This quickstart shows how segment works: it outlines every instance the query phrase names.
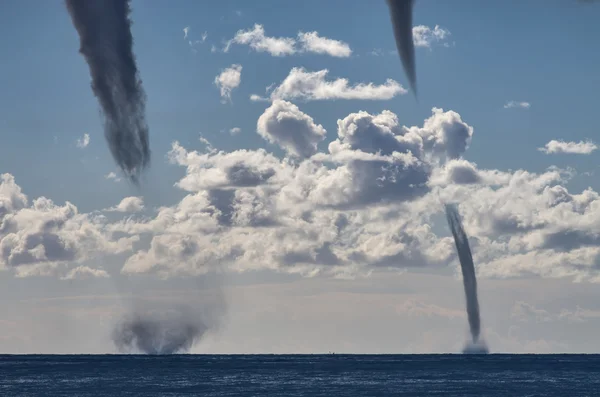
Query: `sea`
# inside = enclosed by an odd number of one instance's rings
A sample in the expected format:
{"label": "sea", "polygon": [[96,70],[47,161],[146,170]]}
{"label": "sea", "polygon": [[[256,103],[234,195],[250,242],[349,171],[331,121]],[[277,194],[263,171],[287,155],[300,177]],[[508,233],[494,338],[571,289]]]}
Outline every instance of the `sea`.
{"label": "sea", "polygon": [[159,356],[135,355],[0,355],[0,396],[80,396],[329,396],[504,396],[600,396],[600,355],[516,355],[500,354],[478,355],[446,354],[432,355],[354,355],[329,354],[325,355],[181,355]]}

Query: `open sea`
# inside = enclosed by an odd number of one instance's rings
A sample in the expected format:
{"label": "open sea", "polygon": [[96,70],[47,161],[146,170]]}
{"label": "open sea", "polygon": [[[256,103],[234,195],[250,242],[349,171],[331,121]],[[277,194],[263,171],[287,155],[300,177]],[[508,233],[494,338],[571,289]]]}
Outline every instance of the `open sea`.
{"label": "open sea", "polygon": [[600,396],[600,355],[335,355],[184,355],[162,356],[128,355],[0,355],[0,396],[201,396],[389,396],[393,395],[414,396],[454,395],[461,396]]}

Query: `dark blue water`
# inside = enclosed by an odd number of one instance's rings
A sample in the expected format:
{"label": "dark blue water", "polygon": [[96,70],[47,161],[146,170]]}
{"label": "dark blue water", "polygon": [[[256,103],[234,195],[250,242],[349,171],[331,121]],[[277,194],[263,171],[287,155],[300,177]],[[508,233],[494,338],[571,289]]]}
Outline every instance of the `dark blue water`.
{"label": "dark blue water", "polygon": [[375,396],[392,395],[419,396],[431,395],[480,396],[600,396],[600,355],[339,355],[291,355],[287,356],[259,355],[215,356],[205,355],[153,356],[124,356],[110,355],[88,356],[0,356],[0,396],[191,396]]}

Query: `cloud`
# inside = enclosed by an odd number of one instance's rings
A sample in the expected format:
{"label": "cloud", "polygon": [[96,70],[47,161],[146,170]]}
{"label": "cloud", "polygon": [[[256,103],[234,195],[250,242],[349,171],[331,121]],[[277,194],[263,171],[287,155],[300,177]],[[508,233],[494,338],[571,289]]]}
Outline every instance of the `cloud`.
{"label": "cloud", "polygon": [[79,266],[70,270],[65,276],[61,277],[62,281],[63,280],[87,279],[92,278],[107,278],[109,277],[108,273],[104,270],[91,268],[87,266]]}
{"label": "cloud", "polygon": [[143,199],[140,197],[130,196],[132,197],[125,197],[117,206],[109,208],[105,211],[116,212],[124,212],[133,213],[142,211],[144,208]]}
{"label": "cloud", "polygon": [[335,57],[349,57],[352,53],[352,51],[347,43],[340,41],[319,36],[317,31],[303,33],[305,32],[298,32],[298,41],[301,45],[302,51],[310,52],[320,54],[326,54]]}
{"label": "cloud", "polygon": [[445,40],[451,33],[447,30],[437,25],[432,29],[430,27],[423,25],[413,26],[413,40],[415,47],[420,47],[431,48],[432,45],[438,43],[447,46],[449,45]]}
{"label": "cloud", "polygon": [[230,129],[229,132],[232,135],[236,135],[242,132],[241,128],[237,127],[234,127]]}
{"label": "cloud", "polygon": [[190,27],[188,26],[183,28],[184,36],[184,40],[187,39],[190,29]]}
{"label": "cloud", "polygon": [[281,100],[275,100],[272,104],[259,118],[257,124],[257,131],[263,138],[272,143],[278,144],[282,149],[286,150],[289,154],[300,157],[309,157],[316,152],[318,143],[325,138],[326,130],[320,125],[315,124],[312,118],[299,110],[297,106],[289,102]]}
{"label": "cloud", "polygon": [[546,310],[538,308],[531,304],[521,301],[517,301],[511,310],[511,318],[513,318],[520,322],[530,322],[543,323],[556,322],[583,323],[592,320],[600,320],[600,311],[581,308],[578,305],[575,310],[563,309],[558,312],[550,312]]}
{"label": "cloud", "polygon": [[238,87],[241,82],[241,78],[242,66],[238,64],[233,64],[228,68],[224,69],[214,80],[215,85],[220,89],[220,94],[223,99],[223,102],[231,101],[231,94],[232,90]]}
{"label": "cloud", "polygon": [[[372,83],[362,83],[350,85],[348,80],[343,78],[327,81],[326,78],[329,72],[327,69],[314,72],[307,71],[303,68],[293,68],[283,82],[273,90],[270,96],[271,100],[279,99],[290,100],[298,99],[307,101],[322,100],[352,99],[371,100],[387,100],[407,92],[400,84],[391,79],[387,79],[384,85],[376,85]],[[250,99],[255,101],[264,99],[254,94]]]}
{"label": "cloud", "polygon": [[296,52],[294,46],[296,41],[292,38],[279,38],[266,36],[263,26],[256,23],[251,30],[239,30],[234,37],[227,44],[224,51],[228,53],[231,44],[247,45],[251,48],[258,52],[267,52],[273,56],[281,56],[290,55]]}
{"label": "cloud", "polygon": [[83,137],[77,139],[76,144],[77,147],[80,148],[85,148],[89,145],[90,141],[90,137],[87,133],[83,135]]}
{"label": "cloud", "polygon": [[591,141],[569,142],[564,141],[560,140],[551,140],[543,147],[537,149],[547,154],[590,154],[597,149],[597,145]]}
{"label": "cloud", "polygon": [[[454,246],[443,221],[443,203],[458,203],[469,237],[479,278],[546,277],[600,283],[600,194],[591,188],[575,192],[566,188],[575,171],[553,167],[541,171],[485,169],[463,158],[476,132],[456,111],[434,108],[424,121],[415,125],[404,125],[399,116],[387,109],[377,113],[358,111],[339,118],[329,140],[319,124],[297,106],[277,98],[257,121],[257,133],[284,149],[282,156],[260,149],[219,150],[208,143],[200,150],[191,150],[174,141],[166,158],[186,171],[174,186],[185,194],[181,201],[141,216],[118,212],[105,216],[100,212],[80,213],[72,203],[57,205],[43,196],[30,202],[10,174],[4,174],[0,186],[0,266],[22,277],[29,275],[64,275],[68,268],[87,266],[115,253],[124,258],[120,272],[134,274],[146,273],[166,277],[222,272],[274,271],[311,277],[317,275],[345,278],[365,276],[378,269],[458,267]],[[539,313],[521,305],[519,313],[555,320],[560,312]],[[562,317],[571,322],[592,314],[572,309]],[[409,307],[401,309],[411,313],[440,312],[437,308]]]}
{"label": "cloud", "polygon": [[110,180],[114,180],[115,182],[119,182],[121,181],[121,177],[120,179],[115,172],[109,172],[106,176],[105,174],[105,179]]}
{"label": "cloud", "polygon": [[505,109],[516,108],[529,109],[531,105],[530,104],[529,102],[525,102],[509,101],[504,106]]}
{"label": "cloud", "polygon": [[77,263],[104,254],[116,254],[131,250],[132,244],[138,240],[139,236],[131,236],[116,238],[106,229],[105,219],[101,216],[89,214],[81,214],[73,204],[68,202],[61,206],[53,203],[50,199],[43,197],[35,198],[30,205],[27,198],[21,191],[21,188],[16,184],[13,176],[9,174],[2,174],[0,186],[0,267],[13,268],[18,276],[51,274],[60,264]]}
{"label": "cloud", "polygon": [[247,45],[254,50],[258,52],[266,52],[273,56],[279,57],[301,53],[309,53],[329,55],[335,57],[349,57],[352,53],[350,46],[346,43],[341,41],[320,36],[317,31],[309,32],[298,32],[297,39],[289,37],[270,37],[265,35],[265,31],[263,26],[259,24],[255,24],[252,29],[244,30],[239,30],[233,38],[227,42],[223,52],[228,52],[232,44]]}

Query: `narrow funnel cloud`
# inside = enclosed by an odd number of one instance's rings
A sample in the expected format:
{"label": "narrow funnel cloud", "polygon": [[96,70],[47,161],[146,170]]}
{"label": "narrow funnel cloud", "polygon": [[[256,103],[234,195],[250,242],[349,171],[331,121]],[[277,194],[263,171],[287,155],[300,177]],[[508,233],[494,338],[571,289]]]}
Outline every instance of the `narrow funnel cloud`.
{"label": "narrow funnel cloud", "polygon": [[91,86],[94,94],[98,99],[104,119],[104,132],[112,155],[117,164],[131,181],[137,184],[141,172],[148,166],[150,159],[148,127],[145,118],[145,95],[133,52],[133,40],[131,32],[130,7],[130,0],[66,0],[66,6],[80,38],[80,51],[88,64],[92,81]]}
{"label": "narrow funnel cloud", "polygon": [[412,21],[414,0],[386,0],[389,7],[394,34],[398,52],[410,85],[415,97],[417,96],[416,77],[415,54],[412,30]]}
{"label": "narrow funnel cloud", "polygon": [[472,340],[464,350],[464,353],[488,353],[487,347],[480,340],[480,316],[477,292],[477,283],[473,260],[466,233],[465,233],[458,210],[455,205],[447,204],[445,206],[447,220],[450,228],[453,235],[461,267],[466,298],[467,312],[471,336]]}

